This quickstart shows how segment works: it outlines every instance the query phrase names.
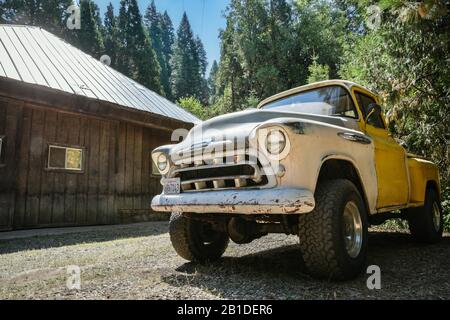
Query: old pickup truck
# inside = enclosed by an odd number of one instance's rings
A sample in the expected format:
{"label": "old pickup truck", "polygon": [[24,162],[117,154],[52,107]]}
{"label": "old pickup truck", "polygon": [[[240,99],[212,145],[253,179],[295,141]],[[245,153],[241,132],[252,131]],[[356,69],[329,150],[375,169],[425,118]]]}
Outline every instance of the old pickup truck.
{"label": "old pickup truck", "polygon": [[296,88],[274,95],[261,102],[257,109],[250,109],[213,118],[194,127],[181,143],[156,148],[152,153],[152,158],[162,176],[163,192],[152,199],[152,208],[156,211],[172,212],[170,223],[170,238],[177,253],[187,260],[200,262],[218,259],[224,252],[230,239],[239,244],[248,243],[269,233],[281,233],[299,235],[301,256],[310,274],[317,277],[332,279],[350,279],[364,270],[368,248],[368,227],[394,217],[407,219],[412,238],[422,242],[432,243],[441,240],[443,227],[438,168],[434,164],[420,157],[410,154],[388,132],[379,97],[364,87],[348,81],[330,80]]}

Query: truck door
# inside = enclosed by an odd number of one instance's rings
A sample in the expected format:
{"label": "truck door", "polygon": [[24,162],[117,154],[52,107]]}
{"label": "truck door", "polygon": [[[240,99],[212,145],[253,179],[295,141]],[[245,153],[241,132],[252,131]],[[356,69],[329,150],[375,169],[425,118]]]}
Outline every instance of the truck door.
{"label": "truck door", "polygon": [[[409,195],[409,186],[406,163],[406,152],[389,134],[381,114],[380,117],[376,118],[371,117],[370,121],[366,124],[366,134],[373,139],[375,147],[375,158],[378,187],[377,209],[407,204]],[[377,103],[373,96],[358,91],[354,91],[357,102],[365,118],[367,114],[367,108],[372,103]]]}

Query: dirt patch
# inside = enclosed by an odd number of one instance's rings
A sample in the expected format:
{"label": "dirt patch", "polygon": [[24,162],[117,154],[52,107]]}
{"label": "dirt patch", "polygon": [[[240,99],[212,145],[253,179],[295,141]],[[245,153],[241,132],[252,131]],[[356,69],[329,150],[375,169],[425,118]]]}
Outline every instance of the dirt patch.
{"label": "dirt patch", "polygon": [[[352,281],[342,282],[317,281],[307,275],[300,257],[297,236],[270,235],[246,245],[231,244],[220,261],[206,265],[190,263],[177,256],[170,243],[167,222],[153,222],[147,224],[131,225],[119,228],[113,226],[96,231],[21,239],[0,241],[0,299],[22,298],[27,299],[224,299],[450,299],[450,235],[446,235],[440,244],[427,246],[414,244],[407,233],[377,228],[371,231],[370,238],[368,264],[380,266],[382,290],[368,290],[366,283],[368,275],[364,274]],[[81,269],[81,290],[69,290],[66,286],[67,275],[66,268],[70,265],[78,265]]]}

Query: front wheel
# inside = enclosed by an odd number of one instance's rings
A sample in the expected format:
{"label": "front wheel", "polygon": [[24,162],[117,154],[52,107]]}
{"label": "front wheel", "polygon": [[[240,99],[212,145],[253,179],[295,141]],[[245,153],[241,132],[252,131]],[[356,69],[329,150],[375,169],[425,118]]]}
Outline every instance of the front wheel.
{"label": "front wheel", "polygon": [[368,236],[368,224],[365,206],[359,192],[352,182],[342,179],[321,182],[318,186],[315,194],[316,206],[312,212],[299,216],[299,236],[303,259],[310,274],[316,277],[339,280],[351,279],[362,272],[366,263]]}
{"label": "front wheel", "polygon": [[227,248],[229,241],[227,233],[221,231],[217,231],[213,229],[211,224],[184,216],[180,213],[172,213],[170,220],[169,227],[170,238],[175,251],[183,258],[190,261],[203,262],[216,260],[220,258]]}
{"label": "front wheel", "polygon": [[434,189],[427,189],[425,199],[425,203],[423,207],[415,208],[411,208],[407,210],[407,216],[410,232],[414,240],[424,243],[436,243],[442,238],[443,228],[443,217],[438,194]]}

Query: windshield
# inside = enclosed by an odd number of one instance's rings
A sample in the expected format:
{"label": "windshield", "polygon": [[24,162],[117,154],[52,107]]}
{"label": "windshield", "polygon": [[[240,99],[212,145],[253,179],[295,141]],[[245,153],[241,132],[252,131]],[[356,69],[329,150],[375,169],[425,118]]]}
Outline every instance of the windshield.
{"label": "windshield", "polygon": [[263,106],[262,109],[274,109],[286,111],[305,113],[333,116],[342,116],[346,117],[357,118],[356,110],[352,100],[347,90],[340,86],[327,86],[298,93],[269,103]]}

